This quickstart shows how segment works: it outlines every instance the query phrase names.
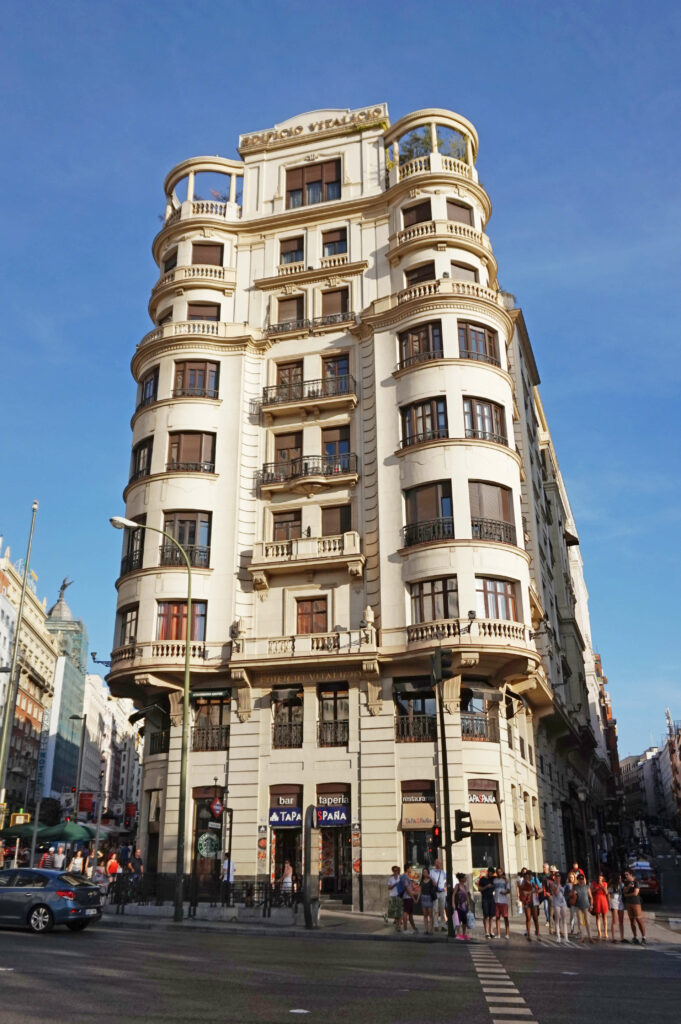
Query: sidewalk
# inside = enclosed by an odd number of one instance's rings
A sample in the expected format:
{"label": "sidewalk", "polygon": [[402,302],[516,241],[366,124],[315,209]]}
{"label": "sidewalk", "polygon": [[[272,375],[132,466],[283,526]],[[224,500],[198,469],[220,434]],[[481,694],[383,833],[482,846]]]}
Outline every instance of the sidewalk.
{"label": "sidewalk", "polygon": [[[338,940],[360,940],[394,942],[446,943],[448,934],[440,932],[426,936],[420,927],[417,934],[395,933],[392,923],[386,925],[383,915],[357,912],[322,905],[318,927],[310,931],[305,930],[302,908],[295,914],[282,908],[280,914],[275,908],[270,919],[263,918],[258,910],[247,919],[237,917],[233,908],[229,909],[199,905],[197,917],[186,917],[180,925],[172,920],[173,909],[171,905],[159,907],[128,904],[124,913],[116,913],[117,907],[107,905],[100,923],[106,927],[122,927],[170,930],[177,928],[244,935],[277,936]],[[653,945],[662,944],[681,948],[681,930],[674,931],[655,919],[655,914],[645,914],[648,941]],[[525,938],[519,922],[511,924],[510,945],[525,944]],[[481,922],[471,933],[473,943],[486,944]],[[547,943],[556,941],[542,928],[542,941]],[[631,929],[625,919],[625,937],[630,938]],[[493,948],[497,945],[497,939],[488,944]],[[502,939],[498,944],[502,949],[506,944]]]}

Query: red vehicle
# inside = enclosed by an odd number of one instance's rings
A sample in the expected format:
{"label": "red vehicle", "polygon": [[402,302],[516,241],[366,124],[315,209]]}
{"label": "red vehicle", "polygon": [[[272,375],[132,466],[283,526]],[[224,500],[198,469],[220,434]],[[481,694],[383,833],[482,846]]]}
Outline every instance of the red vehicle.
{"label": "red vehicle", "polygon": [[662,892],[661,883],[655,868],[650,862],[644,862],[640,861],[631,865],[630,869],[634,874],[640,893],[642,899],[648,899],[657,902],[661,902]]}

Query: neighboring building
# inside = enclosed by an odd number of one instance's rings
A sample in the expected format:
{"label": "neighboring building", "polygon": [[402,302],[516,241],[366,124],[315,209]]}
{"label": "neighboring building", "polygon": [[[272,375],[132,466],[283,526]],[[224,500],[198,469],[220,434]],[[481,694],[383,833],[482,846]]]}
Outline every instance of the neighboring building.
{"label": "neighboring building", "polygon": [[[431,653],[441,644],[453,650],[454,677],[443,684],[451,809],[470,809],[473,837],[455,847],[456,869],[528,865],[598,858],[612,779],[577,533],[539,396],[537,368],[521,310],[498,286],[496,261],[485,229],[492,207],[476,171],[478,135],[468,120],[443,109],[418,111],[390,126],[383,104],[358,111],[316,111],[240,139],[241,160],[201,157],[179,163],[165,179],[166,215],[152,248],[160,272],[148,306],[155,327],[138,344],[131,367],[138,386],[130,475],[124,494],[128,519],[169,532],[185,546],[192,564],[193,596],[190,636],[192,707],[187,854],[201,876],[215,874],[227,836],[206,831],[216,795],[234,809],[233,854],[242,878],[279,878],[285,857],[302,870],[302,814],[310,804],[319,810],[322,890],[366,909],[382,908],[391,863],[430,861],[434,825],[443,816],[442,758],[430,672]],[[140,833],[149,869],[175,870],[183,671],[187,631],[186,574],[175,548],[140,528],[125,534],[109,687],[146,713]]]}
{"label": "neighboring building", "polygon": [[[8,577],[0,570],[0,669],[8,669],[11,662],[12,651],[17,614],[17,609],[10,600],[9,596],[10,582]],[[0,672],[0,723],[6,697],[6,690],[9,678],[9,672]],[[0,537],[0,555],[2,551],[2,537]]]}
{"label": "neighboring building", "polygon": [[48,610],[46,628],[54,636],[59,652],[55,673],[54,696],[49,728],[43,794],[57,799],[66,798],[77,784],[77,777],[87,665],[88,641],[86,628],[82,620],[74,618],[64,596],[68,584],[66,580],[61,586],[58,601]]}
{"label": "neighboring building", "polygon": [[130,724],[129,718],[136,711],[130,700],[118,700],[112,697],[104,680],[98,674],[88,674],[86,678],[84,713],[86,717],[86,736],[81,774],[81,818],[95,818],[100,782],[100,771],[104,801],[103,811],[108,812],[117,824],[124,825],[127,818],[131,818],[131,825],[136,821],[137,813],[126,814],[126,806],[139,804],[141,780],[141,741],[138,725]]}
{"label": "neighboring building", "polygon": [[[35,590],[36,575],[29,571],[22,623],[19,635],[19,649],[18,664],[20,673],[13,727],[10,736],[7,777],[7,800],[10,811],[20,807],[34,809],[36,792],[41,792],[41,781],[45,757],[45,744],[40,738],[49,725],[54,687],[54,681],[58,652],[57,645],[46,624],[46,600],[38,600]],[[0,559],[0,586],[6,618],[12,616],[7,604],[13,609],[13,630],[17,629],[16,623],[24,574],[24,561],[12,564],[10,550],[8,546]],[[0,678],[4,689],[3,712],[9,678],[8,673],[1,673]],[[9,665],[11,653],[11,641],[8,654],[3,647],[3,660]]]}

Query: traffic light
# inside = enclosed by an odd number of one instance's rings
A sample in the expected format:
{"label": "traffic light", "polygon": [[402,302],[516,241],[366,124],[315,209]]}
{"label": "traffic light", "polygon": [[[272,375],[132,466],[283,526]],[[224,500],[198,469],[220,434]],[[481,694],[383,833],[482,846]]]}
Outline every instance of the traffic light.
{"label": "traffic light", "polygon": [[454,674],[453,667],[453,651],[448,648],[437,648],[431,656],[431,669],[433,677],[436,682],[452,678]]}
{"label": "traffic light", "polygon": [[124,821],[124,828],[129,831],[131,824],[131,819],[127,817]]}
{"label": "traffic light", "polygon": [[442,845],[441,829],[439,825],[435,824],[431,833],[428,838],[428,851],[431,858],[436,859],[439,854],[439,850]]}
{"label": "traffic light", "polygon": [[75,796],[76,791],[76,787],[74,786],[72,786],[71,789],[72,794],[74,794]]}
{"label": "traffic light", "polygon": [[471,836],[471,830],[472,828],[470,812],[456,809],[455,814],[455,836],[454,841],[459,842]]}

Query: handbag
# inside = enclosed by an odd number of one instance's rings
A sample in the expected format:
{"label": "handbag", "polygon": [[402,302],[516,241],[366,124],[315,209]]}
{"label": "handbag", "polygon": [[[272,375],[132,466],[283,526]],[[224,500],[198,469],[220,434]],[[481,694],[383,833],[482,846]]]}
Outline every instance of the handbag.
{"label": "handbag", "polygon": [[568,906],[573,907],[577,904],[578,895],[575,889],[572,889],[569,894],[567,900]]}
{"label": "handbag", "polygon": [[474,913],[469,910],[466,916],[467,926],[469,930],[475,929],[476,924],[476,919]]}

